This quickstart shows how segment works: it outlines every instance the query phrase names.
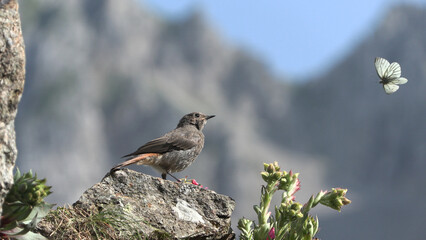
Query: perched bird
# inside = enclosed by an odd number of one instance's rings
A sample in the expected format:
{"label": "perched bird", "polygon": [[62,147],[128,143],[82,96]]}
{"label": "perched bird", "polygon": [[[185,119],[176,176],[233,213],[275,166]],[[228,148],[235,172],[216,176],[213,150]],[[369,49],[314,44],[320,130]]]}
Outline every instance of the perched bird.
{"label": "perched bird", "polygon": [[162,179],[166,179],[167,174],[180,181],[170,173],[176,172],[180,172],[190,165],[197,157],[203,148],[204,144],[204,135],[202,131],[208,119],[212,118],[216,115],[208,115],[198,112],[194,112],[185,115],[180,120],[176,128],[163,136],[148,142],[139,148],[134,152],[124,156],[129,158],[125,161],[112,168],[110,172],[112,173],[121,168],[135,163],[139,165],[148,165],[161,172]]}

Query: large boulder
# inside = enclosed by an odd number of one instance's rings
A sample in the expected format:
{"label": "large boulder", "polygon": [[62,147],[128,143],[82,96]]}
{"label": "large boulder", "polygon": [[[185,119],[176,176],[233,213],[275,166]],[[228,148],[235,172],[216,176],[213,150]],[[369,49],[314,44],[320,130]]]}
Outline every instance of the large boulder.
{"label": "large boulder", "polygon": [[[192,184],[174,182],[151,176],[127,169],[116,171],[113,175],[108,173],[101,181],[85,191],[78,201],[69,209],[73,211],[85,212],[89,220],[92,213],[103,213],[103,219],[111,218],[116,221],[104,220],[108,222],[114,222],[112,227],[119,238],[128,239],[134,235],[142,236],[148,239],[234,239],[235,235],[231,228],[231,216],[235,203],[231,198]],[[63,216],[57,213],[46,218],[39,226],[40,231],[49,238],[64,237],[57,229],[62,229],[58,224],[64,224],[64,219],[52,219]]]}

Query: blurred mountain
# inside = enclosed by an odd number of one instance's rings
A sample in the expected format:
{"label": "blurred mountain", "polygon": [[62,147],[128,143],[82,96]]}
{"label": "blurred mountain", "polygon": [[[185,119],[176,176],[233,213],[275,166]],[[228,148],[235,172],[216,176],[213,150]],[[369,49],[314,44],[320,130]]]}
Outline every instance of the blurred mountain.
{"label": "blurred mountain", "polygon": [[[425,10],[402,6],[390,12],[373,35],[369,37],[331,71],[305,84],[289,84],[273,74],[256,56],[224,41],[218,31],[208,25],[199,11],[176,21],[166,20],[146,10],[136,1],[128,0],[122,1],[102,0],[80,1],[27,0],[20,3],[27,56],[27,80],[16,124],[19,155],[17,164],[23,171],[31,168],[42,177],[46,177],[54,190],[50,200],[59,204],[74,202],[84,190],[100,180],[110,168],[120,161],[121,156],[133,151],[144,143],[174,128],[182,115],[195,111],[218,115],[205,128],[205,148],[195,163],[177,176],[188,176],[218,192],[232,197],[237,201],[233,224],[242,216],[254,219],[252,205],[258,204],[261,181],[259,174],[264,162],[278,161],[283,168],[301,172],[302,190],[297,199],[305,201],[310,193],[336,186],[349,187],[353,204],[342,213],[329,215],[320,214],[321,226],[320,236],[325,239],[384,239],[414,239],[425,234],[421,219],[426,210],[420,202],[425,193],[423,185],[426,153],[426,96],[422,89],[426,89],[426,53]],[[409,82],[393,95],[386,95],[378,82],[373,63],[377,55],[400,63]],[[158,176],[150,167],[131,167]]]}
{"label": "blurred mountain", "polygon": [[[328,73],[298,88],[292,95],[288,111],[292,113],[290,118],[286,118],[283,130],[289,137],[281,138],[277,135],[274,139],[291,149],[324,156],[329,172],[327,181],[347,187],[359,195],[353,198],[358,209],[345,217],[321,222],[346,231],[338,231],[334,228],[325,228],[320,232],[324,239],[398,239],[417,239],[426,234],[423,224],[423,217],[426,213],[426,207],[418,205],[426,194],[425,182],[426,158],[426,30],[426,10],[407,6],[401,6],[390,11],[379,24],[374,34],[368,37]],[[386,95],[381,85],[373,63],[376,56],[399,62],[402,68],[402,75],[410,81],[393,95]]]}
{"label": "blurred mountain", "polygon": [[[184,114],[195,111],[217,115],[206,126],[204,132],[206,137],[205,148],[195,163],[175,176],[193,178],[217,192],[231,196],[239,203],[236,207],[233,223],[241,216],[254,217],[253,204],[258,202],[262,180],[259,173],[263,168],[263,162],[279,161],[287,169],[306,172],[303,180],[306,185],[306,194],[322,187],[322,169],[319,162],[302,154],[293,153],[274,143],[261,130],[267,128],[271,119],[285,119],[288,100],[288,87],[273,76],[265,65],[249,53],[224,42],[218,33],[207,24],[199,11],[175,22],[165,20],[148,12],[136,1],[93,0],[89,1],[50,1],[23,1],[20,8],[22,12],[27,56],[27,74],[26,87],[19,110],[17,126],[19,156],[18,165],[22,170],[32,169],[52,184],[54,193],[49,200],[59,204],[74,202],[88,188],[100,180],[111,167],[122,161],[120,157],[137,149],[140,145],[173,129]],[[147,167],[136,166],[131,168],[160,177],[160,174]]]}

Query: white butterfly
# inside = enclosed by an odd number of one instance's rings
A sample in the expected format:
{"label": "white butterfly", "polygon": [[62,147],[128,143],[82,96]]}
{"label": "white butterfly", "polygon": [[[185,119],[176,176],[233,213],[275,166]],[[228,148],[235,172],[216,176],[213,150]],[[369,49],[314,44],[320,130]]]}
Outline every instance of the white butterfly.
{"label": "white butterfly", "polygon": [[390,64],[386,59],[378,57],[376,57],[375,60],[375,65],[377,73],[380,79],[380,83],[383,84],[384,89],[387,94],[391,94],[395,92],[399,89],[399,85],[407,83],[409,81],[405,78],[401,76],[401,69],[400,65],[396,62],[394,62]]}

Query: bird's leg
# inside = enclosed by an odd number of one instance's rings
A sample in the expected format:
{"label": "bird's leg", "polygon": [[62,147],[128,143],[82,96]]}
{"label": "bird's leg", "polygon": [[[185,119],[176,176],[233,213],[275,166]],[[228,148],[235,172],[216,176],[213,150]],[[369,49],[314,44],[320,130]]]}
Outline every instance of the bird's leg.
{"label": "bird's leg", "polygon": [[182,182],[174,176],[168,172],[165,173],[163,173],[161,174],[162,178],[162,179],[166,180],[166,176],[169,175],[179,182]]}
{"label": "bird's leg", "polygon": [[[167,173],[167,174],[174,178],[177,182],[182,182],[174,176],[168,172]],[[165,175],[164,172],[163,174]],[[164,177],[164,179],[165,179],[165,178]]]}

